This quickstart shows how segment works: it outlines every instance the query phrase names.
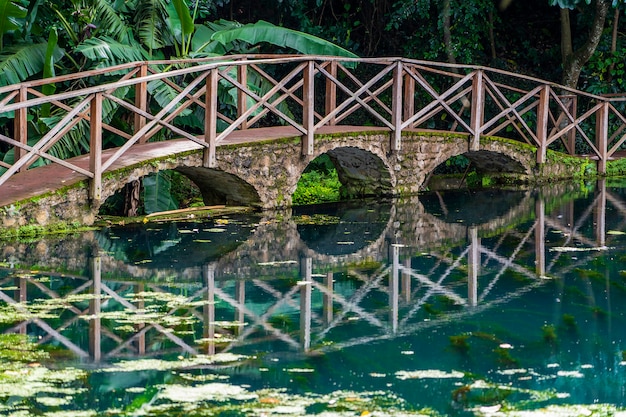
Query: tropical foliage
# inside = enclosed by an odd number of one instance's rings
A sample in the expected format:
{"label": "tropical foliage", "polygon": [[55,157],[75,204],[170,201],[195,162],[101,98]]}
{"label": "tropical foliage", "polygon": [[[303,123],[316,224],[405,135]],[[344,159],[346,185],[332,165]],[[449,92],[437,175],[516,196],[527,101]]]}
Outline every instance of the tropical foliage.
{"label": "tropical foliage", "polygon": [[[34,77],[50,77],[55,75],[105,67],[127,62],[156,59],[212,57],[218,55],[253,52],[266,45],[294,52],[356,57],[353,53],[315,36],[275,25],[264,21],[244,25],[233,21],[219,20],[213,21],[207,20],[207,7],[198,1],[191,5],[184,0],[139,0],[127,2],[113,2],[106,0],[65,0],[58,2],[15,0],[0,0],[0,70],[5,76],[0,78],[0,86],[19,82]],[[175,204],[170,192],[167,175],[158,175],[145,180],[143,198],[148,212],[170,209]],[[67,157],[84,153],[88,147],[88,124],[82,123],[73,129],[62,144],[49,151],[56,156]],[[28,139],[33,142],[44,135],[51,120],[60,117],[44,109],[41,113],[30,117],[32,133]],[[171,101],[174,91],[165,84],[150,84],[149,89],[157,104],[163,106]],[[115,105],[107,103],[104,112],[106,121],[114,125],[124,123],[117,114]],[[0,158],[7,162],[13,162],[13,150],[0,148]],[[11,125],[12,114],[0,115],[0,125]],[[112,146],[119,146],[115,137],[106,137]],[[226,101],[235,99],[225,92],[220,94]],[[55,87],[48,85],[45,94],[53,93]],[[93,84],[101,82],[99,78],[93,77]],[[259,83],[259,79],[251,78],[250,83]],[[197,123],[194,118],[189,118],[189,124]],[[63,89],[73,88],[68,83]],[[257,89],[267,88],[260,84]]]}
{"label": "tropical foliage", "polygon": [[[196,0],[61,0],[50,2],[39,0],[0,0],[0,86],[30,79],[70,73],[139,60],[209,57],[237,53],[291,52],[347,56],[354,56],[349,50],[363,56],[400,55],[412,58],[487,65],[525,73],[599,93],[615,93],[623,90],[626,22],[621,16],[625,9],[624,0],[440,0],[305,0]],[[86,123],[81,123],[70,132],[63,144],[49,152],[61,157],[83,153],[87,146]],[[29,138],[33,141],[45,134],[51,121],[60,116],[44,107],[39,114],[29,115]],[[151,92],[158,106],[170,101],[172,91],[166,87],[151,85]],[[113,104],[103,110],[107,121],[114,125],[122,123]],[[0,133],[9,133],[12,125],[12,114],[0,115]],[[14,153],[6,146],[0,145],[0,158],[10,163]],[[46,87],[43,94],[51,94],[56,89],[74,87],[68,84]],[[220,96],[227,100],[235,100],[227,91]],[[111,145],[119,146],[115,137],[107,137]]]}
{"label": "tropical foliage", "polygon": [[341,182],[339,180],[337,171],[327,155],[323,154],[311,162],[303,174],[292,197],[292,204],[297,205],[314,204],[327,202],[340,201]]}

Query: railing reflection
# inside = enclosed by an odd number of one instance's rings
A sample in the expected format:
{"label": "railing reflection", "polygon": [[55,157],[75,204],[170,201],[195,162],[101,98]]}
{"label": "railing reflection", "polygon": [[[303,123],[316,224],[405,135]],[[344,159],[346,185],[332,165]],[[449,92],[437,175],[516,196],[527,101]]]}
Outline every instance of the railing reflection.
{"label": "railing reflection", "polygon": [[[547,282],[544,278],[551,275],[563,251],[550,251],[546,241],[548,231],[561,233],[561,246],[576,244],[591,249],[604,249],[611,235],[606,232],[607,203],[621,215],[621,225],[626,224],[626,204],[600,181],[591,203],[576,217],[573,203],[567,203],[551,214],[547,214],[545,200],[539,196],[534,202],[534,219],[521,228],[515,227],[500,231],[497,238],[483,238],[475,225],[467,227],[467,239],[463,242],[424,251],[421,255],[433,261],[423,266],[414,254],[422,248],[386,241],[386,260],[364,268],[348,265],[331,267],[305,254],[291,268],[298,279],[294,282],[277,278],[270,272],[264,276],[244,277],[234,281],[219,279],[218,261],[205,264],[198,281],[186,287],[144,282],[111,282],[103,278],[102,254],[90,257],[90,277],[51,276],[47,282],[35,273],[14,272],[1,281],[0,300],[12,306],[25,319],[4,331],[35,334],[42,343],[54,340],[81,358],[101,364],[119,357],[156,356],[174,352],[215,354],[266,341],[281,344],[284,351],[310,352],[365,343],[378,339],[387,339],[437,325],[438,320],[448,320],[476,313],[507,302]],[[444,315],[425,320],[420,316],[435,297],[443,297],[457,307]],[[528,279],[515,290],[503,295],[494,293],[503,275],[511,270]],[[367,334],[354,336],[342,330],[353,320],[367,325]],[[577,262],[572,262],[568,269],[598,254],[599,250],[582,251]],[[176,295],[176,302],[155,305],[149,294],[161,296],[165,300]],[[533,262],[519,256],[530,247],[534,253]],[[335,280],[349,276],[351,285],[335,286]],[[297,321],[276,321],[282,314],[298,317]],[[593,237],[586,236],[583,228],[593,222]],[[80,339],[85,329],[88,341]]]}

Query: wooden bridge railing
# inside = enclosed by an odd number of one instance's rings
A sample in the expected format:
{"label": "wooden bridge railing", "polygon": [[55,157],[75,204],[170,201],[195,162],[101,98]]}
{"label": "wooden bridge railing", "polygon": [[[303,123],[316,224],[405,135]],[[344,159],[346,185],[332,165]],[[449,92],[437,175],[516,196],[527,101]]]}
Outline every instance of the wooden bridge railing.
{"label": "wooden bridge railing", "polygon": [[[401,133],[406,130],[423,129],[450,131],[468,135],[468,151],[478,151],[481,136],[499,136],[524,142],[537,148],[537,162],[544,163],[547,149],[561,149],[572,155],[585,155],[598,160],[598,170],[605,173],[606,163],[626,142],[626,97],[604,97],[574,90],[533,78],[484,67],[446,64],[397,58],[355,59],[301,56],[232,56],[203,60],[157,61],[140,62],[4,87],[0,87],[0,188],[12,176],[37,165],[55,163],[82,174],[91,180],[91,199],[100,200],[102,173],[136,144],[177,138],[192,141],[204,148],[204,166],[216,166],[215,150],[234,130],[290,125],[302,136],[302,154],[313,154],[314,136],[321,127],[332,125],[373,125],[387,128],[390,132],[391,150],[401,151]],[[89,154],[89,166],[80,165],[69,157]],[[42,91],[44,85],[53,85],[60,92],[46,96]],[[103,149],[115,149],[111,156],[103,158]]]}

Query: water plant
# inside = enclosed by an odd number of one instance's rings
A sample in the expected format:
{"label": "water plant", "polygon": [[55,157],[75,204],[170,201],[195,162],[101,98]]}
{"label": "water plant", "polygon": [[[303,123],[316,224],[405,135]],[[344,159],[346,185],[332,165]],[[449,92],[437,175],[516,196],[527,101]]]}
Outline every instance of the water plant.
{"label": "water plant", "polygon": [[564,325],[568,330],[572,331],[576,329],[577,327],[576,320],[574,316],[570,314],[563,314],[562,319],[562,321]]}
{"label": "water plant", "polygon": [[469,343],[468,345],[468,340],[470,336],[469,334],[462,334],[458,335],[449,336],[450,344],[453,349],[461,353],[466,353],[470,348]]}
{"label": "water plant", "polygon": [[550,344],[554,344],[556,343],[558,338],[555,326],[550,324],[546,324],[541,327],[544,342]]}
{"label": "water plant", "polygon": [[511,349],[499,347],[493,350],[496,355],[496,361],[501,365],[505,367],[511,367],[519,365],[519,360],[513,357],[511,353]]}

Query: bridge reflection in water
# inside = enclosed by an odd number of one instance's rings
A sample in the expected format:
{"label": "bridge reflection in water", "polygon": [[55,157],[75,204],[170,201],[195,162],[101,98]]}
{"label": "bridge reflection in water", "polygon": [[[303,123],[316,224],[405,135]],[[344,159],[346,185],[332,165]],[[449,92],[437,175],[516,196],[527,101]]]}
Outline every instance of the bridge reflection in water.
{"label": "bridge reflection in water", "polygon": [[[488,206],[494,216],[480,223],[464,221],[463,207],[453,208],[444,196],[435,194],[393,204],[353,210],[329,226],[332,232],[321,237],[322,226],[305,224],[310,215],[288,217],[282,220],[260,219],[246,239],[229,253],[202,258],[196,251],[189,260],[180,256],[182,237],[200,235],[203,226],[196,224],[179,225],[178,240],[151,242],[162,251],[140,260],[120,256],[113,230],[83,235],[74,247],[88,247],[88,251],[74,251],[74,265],[84,265],[88,273],[68,273],[66,244],[51,242],[2,248],[6,266],[0,272],[0,299],[15,310],[23,320],[3,330],[33,335],[39,342],[60,345],[87,361],[106,363],[120,358],[158,356],[182,352],[194,354],[266,349],[275,354],[282,352],[313,354],[416,333],[451,321],[501,307],[600,255],[616,234],[607,234],[607,211],[616,212],[614,229],[623,230],[626,222],[626,202],[601,181],[595,186],[594,197],[584,208],[577,199],[563,197],[564,189],[509,193],[503,201],[515,200],[518,205],[498,211],[498,206]],[[514,273],[520,284],[499,289],[503,275]],[[213,236],[232,234],[227,227],[244,227],[233,220],[218,233],[213,227]],[[569,251],[577,251],[575,260],[561,266],[560,258]],[[29,263],[52,271],[42,273],[19,267]],[[206,239],[196,238],[187,242],[194,247],[210,244]],[[350,324],[358,320],[368,331],[354,332]],[[163,267],[159,262],[165,259],[175,267]],[[318,232],[317,243],[310,237],[312,229]],[[318,245],[325,238],[336,245]],[[179,250],[178,260],[167,257]],[[358,249],[347,254],[346,246]],[[428,314],[439,306],[442,312]]]}

